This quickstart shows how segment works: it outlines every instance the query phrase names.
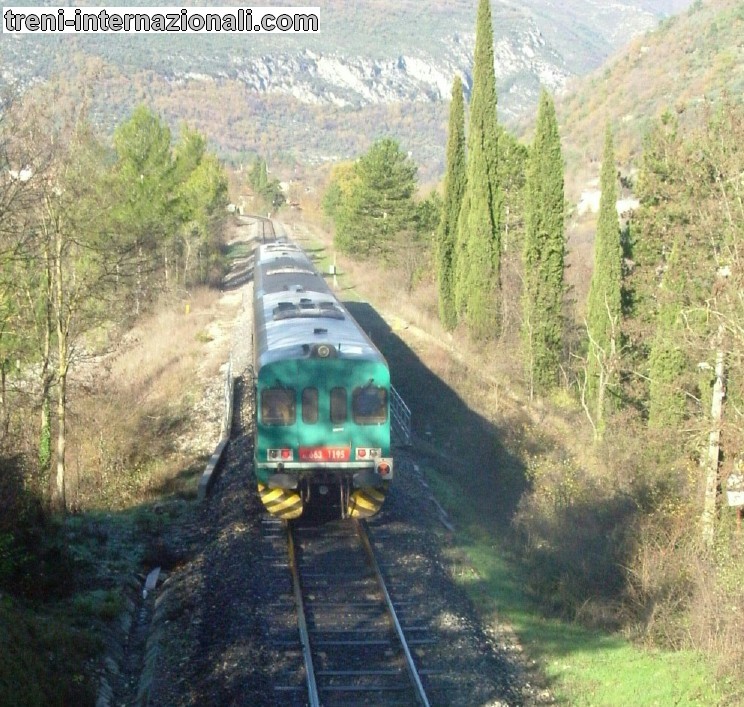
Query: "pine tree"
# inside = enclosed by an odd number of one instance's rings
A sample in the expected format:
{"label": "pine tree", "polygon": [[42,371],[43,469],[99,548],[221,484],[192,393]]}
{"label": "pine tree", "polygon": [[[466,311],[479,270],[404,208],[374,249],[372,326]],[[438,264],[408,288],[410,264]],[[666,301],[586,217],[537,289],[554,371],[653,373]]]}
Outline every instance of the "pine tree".
{"label": "pine tree", "polygon": [[436,254],[440,320],[447,331],[453,329],[457,322],[457,312],[455,307],[454,282],[455,268],[455,244],[457,232],[457,223],[465,187],[466,168],[464,110],[462,83],[459,76],[455,76],[453,83],[449,122],[447,150],[446,154],[447,170],[445,177],[444,198],[441,219],[437,233],[437,250]]}
{"label": "pine tree", "polygon": [[343,183],[337,185],[328,205],[333,211],[336,228],[335,242],[339,250],[363,257],[381,256],[388,257],[394,249],[394,241],[400,232],[415,228],[416,214],[413,196],[415,190],[417,166],[401,149],[397,141],[390,138],[382,138],[374,143],[368,152],[355,163]]}
{"label": "pine tree", "polygon": [[543,90],[539,103],[535,139],[528,158],[526,192],[527,209],[524,254],[523,328],[527,349],[527,371],[531,392],[546,392],[557,383],[562,347],[565,234],[564,223],[564,186],[563,163],[555,109],[550,96]]}
{"label": "pine tree", "polygon": [[116,174],[121,197],[118,207],[119,230],[130,235],[138,263],[137,285],[134,297],[134,313],[139,314],[143,302],[148,299],[155,285],[154,276],[162,272],[164,277],[163,284],[168,285],[168,268],[163,257],[163,271],[153,268],[152,263],[159,261],[167,249],[178,224],[177,201],[174,197],[175,185],[175,172],[171,149],[171,132],[164,120],[145,106],[140,106],[133,112],[131,117],[116,128],[113,139],[117,157]]}
{"label": "pine tree", "polygon": [[608,395],[617,391],[617,358],[619,354],[620,321],[622,312],[622,254],[621,235],[616,208],[617,196],[617,176],[614,154],[612,130],[608,124],[606,130],[604,150],[600,179],[601,194],[597,229],[595,240],[594,267],[588,299],[587,328],[589,339],[589,352],[587,370],[587,402],[593,410],[597,432],[601,434],[609,401]]}
{"label": "pine tree", "polygon": [[501,321],[500,276],[500,224],[503,199],[498,180],[498,127],[496,111],[497,102],[494,66],[492,25],[489,0],[480,0],[478,9],[468,141],[467,170],[467,181],[458,221],[456,255],[455,298],[458,314],[463,313],[472,337],[477,340],[497,337],[500,333]]}

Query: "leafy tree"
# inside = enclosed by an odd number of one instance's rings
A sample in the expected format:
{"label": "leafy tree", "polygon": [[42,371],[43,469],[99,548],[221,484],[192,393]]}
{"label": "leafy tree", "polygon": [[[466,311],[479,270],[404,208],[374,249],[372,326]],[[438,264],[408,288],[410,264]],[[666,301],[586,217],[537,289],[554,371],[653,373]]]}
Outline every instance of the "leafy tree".
{"label": "leafy tree", "polygon": [[631,256],[635,264],[629,282],[631,297],[629,333],[640,357],[644,355],[643,342],[649,337],[649,330],[655,326],[658,309],[656,297],[667,258],[677,237],[686,239],[687,225],[690,221],[687,190],[683,183],[682,166],[684,160],[682,138],[676,117],[667,110],[644,137],[644,149],[636,187],[640,208],[634,217],[633,238],[631,244]]}
{"label": "leafy tree", "polygon": [[267,165],[264,159],[257,157],[253,164],[252,168],[249,174],[249,184],[256,193],[261,193],[266,187],[268,183]]}
{"label": "leafy tree", "polygon": [[428,196],[415,204],[413,227],[399,232],[397,242],[394,247],[396,263],[403,268],[403,272],[407,285],[407,291],[411,292],[416,282],[431,272],[434,265],[432,261],[432,255],[436,245],[437,233],[441,223],[442,201],[436,190],[432,190]]}
{"label": "leafy tree", "polygon": [[439,317],[445,329],[450,330],[454,328],[457,322],[457,312],[455,304],[455,247],[457,232],[457,223],[465,187],[466,169],[464,108],[461,78],[457,75],[453,82],[450,112],[446,158],[447,165],[444,186],[444,201],[437,236],[437,247],[436,251],[439,306]]}
{"label": "leafy tree", "polygon": [[539,103],[535,138],[528,158],[526,182],[526,227],[524,249],[523,328],[527,351],[526,360],[530,391],[546,392],[556,384],[562,351],[562,304],[564,289],[564,257],[565,251],[563,162],[554,105],[549,95],[543,90]]}
{"label": "leafy tree", "polygon": [[497,104],[494,65],[492,24],[489,0],[481,0],[478,7],[468,141],[467,181],[459,216],[456,254],[455,299],[458,314],[463,313],[472,337],[478,340],[498,337],[501,326],[500,277],[502,196],[498,181],[498,139],[499,131],[496,113]]}
{"label": "leafy tree", "polygon": [[609,405],[608,394],[617,395],[618,375],[618,359],[620,348],[620,322],[622,314],[622,252],[621,235],[616,208],[617,198],[617,173],[615,164],[612,132],[609,124],[606,129],[604,151],[600,179],[601,196],[594,252],[594,267],[588,299],[587,326],[589,341],[586,388],[588,405],[593,408],[594,420],[598,434],[602,433],[606,412]]}
{"label": "leafy tree", "polygon": [[175,166],[174,173],[180,225],[178,231],[183,274],[182,282],[189,285],[192,269],[196,265],[197,279],[203,282],[206,278],[209,264],[217,258],[219,251],[219,236],[227,202],[227,177],[222,167],[213,155],[206,153],[206,139],[198,132],[184,129],[175,150]]}
{"label": "leafy tree", "polygon": [[222,213],[227,200],[227,178],[218,161],[208,153],[205,137],[184,125],[175,147],[171,151],[171,132],[162,119],[141,105],[114,133],[114,143],[118,159],[115,169],[117,179],[116,188],[122,196],[118,214],[120,231],[129,235],[139,262],[137,290],[135,300],[135,313],[139,312],[143,298],[147,297],[147,287],[154,274],[162,272],[165,288],[175,284],[189,285],[196,272],[196,279],[204,280],[210,263],[216,259],[219,246],[218,239]]}
{"label": "leafy tree", "polygon": [[263,201],[264,205],[270,208],[278,208],[285,202],[286,198],[280,186],[280,181],[276,179],[269,180],[267,165],[263,158],[258,157],[254,163],[248,177],[249,184],[252,188],[255,194]]}
{"label": "leafy tree", "polygon": [[173,150],[173,179],[175,184],[184,184],[198,166],[206,153],[206,139],[202,134],[186,125],[183,125],[180,131],[179,138]]}
{"label": "leafy tree", "polygon": [[355,162],[343,162],[333,166],[331,171],[330,180],[322,199],[322,206],[324,214],[333,222],[336,228],[335,239],[339,238],[338,233],[347,231],[344,221],[349,216],[348,212],[352,194],[356,188],[355,184],[358,180]]}
{"label": "leafy tree", "polygon": [[40,414],[39,466],[41,470],[39,490],[45,493],[52,462],[57,463],[52,486],[54,503],[60,508],[66,508],[66,483],[69,377],[72,369],[91,346],[91,334],[113,332],[132,315],[131,301],[144,295],[143,283],[157,269],[179,229],[187,232],[198,256],[216,251],[216,236],[226,197],[226,178],[218,161],[205,151],[205,141],[198,133],[184,130],[173,161],[168,129],[146,109],[140,109],[114,134],[118,160],[113,161],[110,149],[98,140],[88,123],[84,104],[68,111],[52,110],[44,100],[28,100],[29,107],[13,118],[13,131],[0,131],[0,156],[8,167],[21,163],[25,167],[0,186],[0,378],[3,406],[2,431],[6,431],[4,412],[10,410],[4,386],[8,360],[24,374],[24,396],[28,391],[28,371],[36,372],[38,382],[33,392]]}
{"label": "leafy tree", "polygon": [[415,204],[415,221],[417,237],[420,240],[426,242],[430,251],[433,243],[436,238],[438,230],[441,224],[442,217],[443,203],[441,198],[436,190],[432,190],[427,197]]}
{"label": "leafy tree", "polygon": [[71,366],[80,355],[86,337],[91,331],[121,320],[127,309],[126,283],[132,274],[131,239],[119,229],[115,213],[117,197],[107,165],[105,150],[95,137],[82,115],[60,135],[53,178],[44,185],[43,206],[38,215],[42,249],[38,256],[47,271],[50,323],[55,344],[57,437],[56,452],[55,504],[63,510],[66,506],[65,490],[68,393],[68,383]]}
{"label": "leafy tree", "polygon": [[504,210],[502,220],[502,233],[501,237],[502,253],[513,252],[518,253],[521,260],[522,255],[525,224],[525,194],[527,163],[529,152],[528,148],[519,142],[515,137],[502,128],[499,134],[498,168],[499,182],[504,198]]}
{"label": "leafy tree", "polygon": [[[24,291],[26,280],[25,260],[33,237],[27,224],[38,205],[34,191],[35,176],[39,178],[39,171],[47,160],[36,160],[38,144],[31,145],[18,137],[25,128],[32,135],[38,127],[35,117],[11,102],[5,105],[0,120],[0,167],[3,177],[0,181],[0,427],[0,443],[8,433],[12,405],[8,389],[8,376],[12,374],[16,361],[27,358],[29,354],[29,343],[24,324],[24,302],[18,298],[18,291]],[[38,291],[38,278],[29,290],[34,293]]]}
{"label": "leafy tree", "polygon": [[[683,127],[671,113],[665,113],[647,137],[638,183],[639,208],[633,246],[633,304],[631,326],[637,368],[649,370],[646,398],[639,396],[648,406],[650,428],[663,427],[675,437],[694,435],[700,461],[705,461],[706,476],[702,518],[703,540],[709,546],[715,538],[717,488],[721,482],[721,459],[730,463],[742,450],[744,370],[742,360],[744,321],[741,304],[744,240],[744,217],[741,176],[744,165],[744,110],[739,102],[724,99],[718,107],[705,106],[687,116]],[[694,498],[686,478],[677,479],[684,498]],[[725,400],[713,395],[712,382],[720,393],[725,375]],[[651,342],[650,352],[644,341]]]}

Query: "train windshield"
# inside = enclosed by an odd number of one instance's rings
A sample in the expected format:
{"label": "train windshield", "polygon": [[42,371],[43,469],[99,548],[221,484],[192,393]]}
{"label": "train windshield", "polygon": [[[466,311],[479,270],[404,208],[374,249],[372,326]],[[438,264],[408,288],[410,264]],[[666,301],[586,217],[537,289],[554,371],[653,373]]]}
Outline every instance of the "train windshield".
{"label": "train windshield", "polygon": [[295,423],[296,412],[295,395],[294,389],[288,388],[270,388],[263,390],[261,397],[261,420],[263,424],[270,425],[291,425]]}
{"label": "train windshield", "polygon": [[387,392],[386,388],[375,386],[371,384],[363,387],[358,387],[353,390],[352,397],[352,412],[354,421],[358,424],[374,424],[386,422],[387,416]]}

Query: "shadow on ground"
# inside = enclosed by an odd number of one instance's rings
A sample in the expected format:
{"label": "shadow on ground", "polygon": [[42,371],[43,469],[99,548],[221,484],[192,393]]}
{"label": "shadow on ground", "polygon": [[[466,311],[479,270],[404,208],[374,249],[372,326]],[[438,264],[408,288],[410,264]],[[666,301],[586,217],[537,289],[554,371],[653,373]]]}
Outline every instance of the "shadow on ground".
{"label": "shadow on ground", "polygon": [[364,329],[389,362],[393,384],[412,411],[412,429],[417,455],[431,456],[442,472],[457,478],[462,493],[471,499],[473,513],[484,514],[503,531],[507,530],[519,500],[526,487],[525,470],[523,463],[505,449],[499,428],[481,415],[473,411],[457,392],[428,368],[417,355],[392,329],[368,303],[344,302],[345,306]]}

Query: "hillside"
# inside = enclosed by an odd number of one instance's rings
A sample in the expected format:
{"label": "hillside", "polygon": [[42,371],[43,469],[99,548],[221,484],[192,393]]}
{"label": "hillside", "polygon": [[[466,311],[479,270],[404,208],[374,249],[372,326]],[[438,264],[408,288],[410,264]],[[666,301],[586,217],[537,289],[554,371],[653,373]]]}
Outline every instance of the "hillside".
{"label": "hillside", "polygon": [[[666,19],[656,29],[636,38],[601,67],[585,77],[573,79],[556,99],[563,153],[566,164],[566,197],[569,203],[567,279],[576,301],[575,317],[581,320],[592,271],[596,214],[600,195],[598,186],[605,124],[609,120],[614,134],[616,163],[620,172],[630,178],[621,194],[620,211],[633,207],[632,186],[645,135],[652,124],[666,110],[673,110],[682,122],[701,118],[699,109],[714,104],[724,92],[733,97],[743,96],[744,89],[744,6],[736,0],[708,0],[695,3],[682,14]],[[526,120],[516,130],[526,142],[532,139],[533,127]]]}
{"label": "hillside", "polygon": [[[135,103],[146,100],[160,109],[174,126],[184,119],[209,134],[216,147],[227,157],[258,150],[305,163],[351,156],[367,148],[371,139],[385,133],[396,133],[428,174],[437,175],[442,168],[446,106],[452,76],[459,72],[469,86],[476,4],[473,0],[429,1],[422,15],[420,0],[348,2],[325,0],[320,5],[321,32],[317,35],[252,35],[248,43],[242,36],[117,36],[45,37],[0,35],[4,83],[25,87],[63,73],[72,84],[86,84],[99,123],[106,128],[129,112]],[[559,3],[497,1],[492,3],[500,118],[510,124],[533,109],[541,84],[556,92],[572,77],[582,75],[600,65],[615,49],[657,24],[660,18],[687,6],[690,0],[623,0],[614,4],[578,0]]]}
{"label": "hillside", "polygon": [[666,109],[674,110],[679,114],[717,99],[724,91],[734,98],[744,95],[744,7],[739,0],[698,0],[686,12],[666,20],[657,29],[635,39],[601,68],[586,78],[573,80],[557,104],[564,148],[569,167],[598,162],[601,152],[604,124],[609,119],[615,133],[617,162],[628,169],[641,150],[643,136],[652,122]]}

